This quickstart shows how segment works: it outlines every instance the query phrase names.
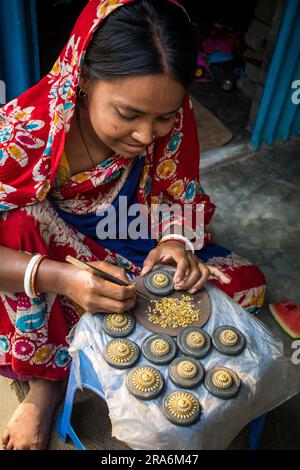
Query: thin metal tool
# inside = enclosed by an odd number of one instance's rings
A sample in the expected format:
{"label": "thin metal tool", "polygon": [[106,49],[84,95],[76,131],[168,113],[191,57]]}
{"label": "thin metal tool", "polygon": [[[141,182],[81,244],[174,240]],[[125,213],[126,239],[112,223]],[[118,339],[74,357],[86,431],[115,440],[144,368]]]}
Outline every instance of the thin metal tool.
{"label": "thin metal tool", "polygon": [[[127,286],[132,285],[131,283],[127,283],[99,269],[94,266],[93,266],[86,262],[77,259],[69,255],[66,257],[66,261],[75,266],[81,269],[87,270],[88,269],[93,269],[99,277],[101,277],[106,280],[119,285],[123,286]],[[138,289],[136,287],[136,291],[138,295],[142,297],[146,300],[152,300]]]}

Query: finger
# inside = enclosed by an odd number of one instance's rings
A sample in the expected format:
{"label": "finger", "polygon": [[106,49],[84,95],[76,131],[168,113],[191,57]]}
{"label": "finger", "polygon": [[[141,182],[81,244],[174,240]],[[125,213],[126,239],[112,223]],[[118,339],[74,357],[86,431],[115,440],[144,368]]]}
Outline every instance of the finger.
{"label": "finger", "polygon": [[9,434],[7,430],[5,430],[2,437],[2,445],[4,450],[7,445],[9,441]]}
{"label": "finger", "polygon": [[135,285],[131,284],[127,286],[121,286],[112,282],[106,280],[98,276],[94,275],[93,274],[93,278],[91,288],[95,294],[106,297],[122,301],[132,298],[135,294]]}
{"label": "finger", "polygon": [[191,254],[188,254],[188,257],[190,265],[189,273],[185,280],[179,283],[179,285],[180,289],[184,290],[188,290],[192,288],[201,277],[202,275],[195,257]]}
{"label": "finger", "polygon": [[151,251],[148,255],[143,264],[143,268],[141,272],[141,275],[144,275],[151,271],[157,262],[157,253],[155,249],[153,250],[151,250]]}
{"label": "finger", "polygon": [[93,296],[90,301],[90,303],[88,311],[91,313],[96,313],[100,312],[107,313],[122,313],[133,309],[135,305],[136,299],[135,297],[124,301],[120,301],[106,297]]}
{"label": "finger", "polygon": [[10,439],[6,446],[6,449],[4,449],[8,451],[10,450],[14,450],[14,445],[12,440]]}
{"label": "finger", "polygon": [[209,278],[210,272],[206,265],[203,263],[199,263],[198,261],[198,266],[201,273],[201,277],[200,278],[189,291],[189,293],[193,294],[202,289]]}
{"label": "finger", "polygon": [[126,270],[106,261],[96,261],[94,262],[90,262],[89,264],[115,277],[128,283],[128,279],[126,275]]}
{"label": "finger", "polygon": [[173,257],[177,264],[177,268],[174,277],[174,284],[177,285],[182,281],[189,275],[190,267],[190,263],[186,250],[181,250],[177,251],[177,250],[173,252]]}
{"label": "finger", "polygon": [[228,284],[232,281],[231,277],[224,273],[219,268],[215,266],[207,265],[208,269],[209,269],[210,273],[209,279],[216,279],[222,283],[227,284]]}

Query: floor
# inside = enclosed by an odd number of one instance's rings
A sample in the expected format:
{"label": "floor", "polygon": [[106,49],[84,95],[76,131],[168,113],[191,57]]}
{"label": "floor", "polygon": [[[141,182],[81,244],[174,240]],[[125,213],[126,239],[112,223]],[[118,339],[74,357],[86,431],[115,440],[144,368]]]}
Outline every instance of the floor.
{"label": "floor", "polygon": [[[218,243],[257,263],[265,273],[268,287],[267,302],[290,298],[300,303],[300,268],[299,264],[300,238],[299,216],[300,212],[300,140],[292,139],[286,144],[277,145],[270,149],[244,158],[226,165],[216,167],[202,174],[202,183],[206,192],[211,195],[213,201],[218,207],[212,224]],[[300,394],[279,407],[282,441],[282,449],[300,449]],[[7,381],[0,378],[0,436],[6,422],[17,405],[14,394],[10,390]],[[259,317],[284,339],[287,354],[291,353],[289,340],[275,324],[266,308]]]}
{"label": "floor", "polygon": [[17,398],[10,388],[9,380],[4,378],[0,376],[0,401],[1,405],[0,416],[0,450],[2,450],[2,446],[1,439],[4,429],[10,417],[13,413],[16,408],[17,408],[18,404]]}
{"label": "floor", "polygon": [[[267,295],[266,304],[284,299],[291,299],[300,304],[300,262],[299,258],[300,248],[300,226],[299,222],[300,206],[300,138],[264,151],[223,166],[214,168],[202,174],[202,183],[206,192],[210,195],[217,208],[212,225],[213,230],[216,235],[216,242],[257,263],[263,271],[267,280]],[[300,449],[300,394],[279,407],[282,449]],[[286,354],[290,357],[293,352],[289,338],[275,324],[266,307],[260,315],[261,319],[271,327],[283,340]]]}
{"label": "floor", "polygon": [[234,136],[231,143],[237,143],[241,142],[250,137],[250,133],[246,129],[248,123],[251,104],[251,100],[244,95],[242,91],[237,88],[230,92],[223,91],[218,82],[214,81],[203,82],[195,80],[190,90],[193,97],[197,99],[201,105],[206,107],[209,110],[232,132]]}
{"label": "floor", "polygon": [[260,152],[223,166],[214,168],[202,174],[202,185],[217,207],[212,226],[217,234],[218,241],[231,249],[238,251],[240,255],[247,257],[262,267],[267,279],[269,300],[275,301],[284,298],[291,298],[300,303],[300,268],[298,255],[300,250],[300,227],[299,223],[300,203],[300,139],[284,144],[278,145],[268,151]]}

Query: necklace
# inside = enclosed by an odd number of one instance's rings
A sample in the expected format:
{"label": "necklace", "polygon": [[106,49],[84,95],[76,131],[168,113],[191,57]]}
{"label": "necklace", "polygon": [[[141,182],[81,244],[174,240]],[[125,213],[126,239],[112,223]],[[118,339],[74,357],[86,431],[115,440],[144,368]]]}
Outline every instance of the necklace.
{"label": "necklace", "polygon": [[92,157],[85,139],[82,132],[81,124],[80,120],[79,111],[77,107],[76,112],[76,118],[79,131],[81,138],[87,153],[89,158],[92,165],[92,167],[94,167],[96,166],[95,162],[94,162]]}

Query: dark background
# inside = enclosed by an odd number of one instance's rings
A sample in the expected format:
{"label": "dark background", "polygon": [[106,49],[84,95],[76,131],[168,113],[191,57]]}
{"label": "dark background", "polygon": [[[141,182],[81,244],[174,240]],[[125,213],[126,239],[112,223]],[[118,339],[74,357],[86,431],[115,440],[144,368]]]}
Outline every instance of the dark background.
{"label": "dark background", "polygon": [[[56,0],[37,0],[37,9],[39,40],[41,67],[41,72],[42,76],[48,73],[56,60],[68,39],[77,18],[87,2],[87,0],[72,0],[67,3],[60,3]],[[187,10],[193,22],[197,23],[197,32],[200,40],[208,35],[214,21],[222,18],[228,23],[232,24],[241,31],[246,31],[253,18],[257,0],[248,0],[245,2],[238,2],[235,0],[228,0],[221,2],[214,0],[202,1],[204,0],[182,0],[181,3]]]}

